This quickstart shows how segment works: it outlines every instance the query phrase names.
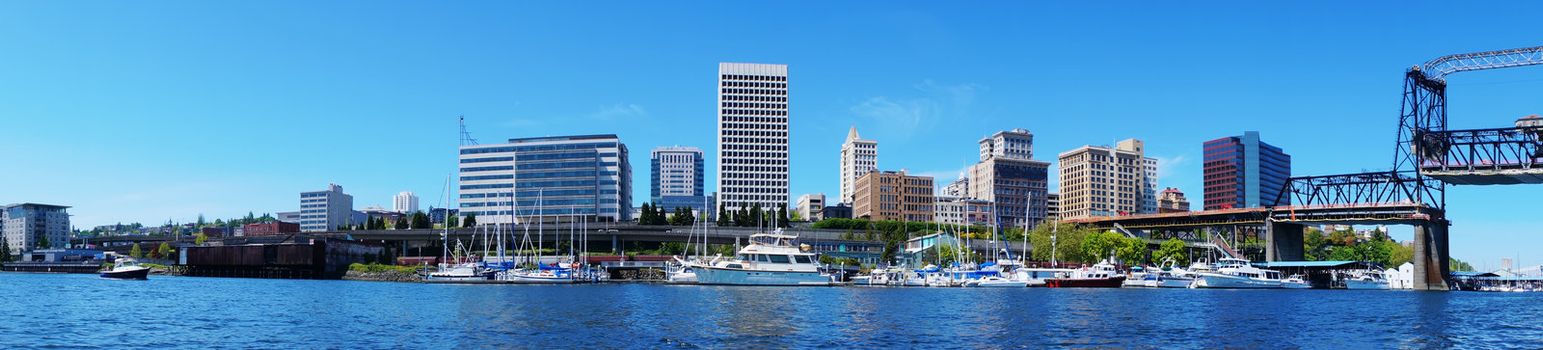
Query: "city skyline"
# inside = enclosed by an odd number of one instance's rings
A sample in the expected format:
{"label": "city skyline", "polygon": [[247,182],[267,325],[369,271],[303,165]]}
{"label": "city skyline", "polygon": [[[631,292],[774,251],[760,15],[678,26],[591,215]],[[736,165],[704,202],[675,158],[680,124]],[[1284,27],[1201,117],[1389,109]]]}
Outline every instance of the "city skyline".
{"label": "city skyline", "polygon": [[[424,207],[443,207],[445,177],[455,176],[455,116],[465,114],[472,137],[494,142],[510,138],[615,133],[636,151],[679,144],[714,152],[714,65],[723,62],[786,63],[792,72],[789,195],[838,192],[836,147],[853,124],[886,145],[883,170],[908,170],[946,184],[977,158],[975,139],[1018,127],[1034,132],[1041,155],[1126,137],[1142,138],[1160,170],[1159,188],[1177,187],[1197,203],[1201,196],[1201,142],[1256,130],[1293,156],[1292,175],[1335,174],[1391,167],[1400,75],[1411,65],[1445,54],[1540,44],[1500,23],[1524,23],[1537,4],[1478,17],[1457,8],[1450,26],[1401,28],[1391,23],[1441,6],[1421,3],[1397,7],[1353,3],[1340,11],[1291,10],[1263,22],[1249,5],[1192,13],[1174,6],[1077,4],[985,5],[978,12],[916,5],[870,10],[858,4],[831,4],[829,10],[771,9],[767,17],[795,17],[800,27],[741,17],[770,29],[707,33],[697,29],[731,23],[716,14],[743,10],[737,5],[619,7],[656,15],[654,20],[603,12],[590,23],[560,23],[541,12],[578,13],[579,7],[500,5],[513,11],[419,10],[406,5],[372,8],[420,23],[412,31],[383,20],[326,21],[324,14],[349,12],[343,5],[314,4],[299,20],[275,18],[291,7],[280,3],[221,9],[198,16],[164,3],[122,7],[121,14],[70,11],[42,4],[7,4],[33,11],[0,11],[0,49],[31,54],[0,57],[0,73],[13,83],[0,88],[0,145],[12,165],[0,180],[32,186],[10,186],[0,202],[37,202],[72,206],[73,224],[82,228],[119,222],[191,222],[198,213],[216,219],[296,210],[295,195],[336,182],[362,203],[383,203],[404,189],[421,195]],[[1453,255],[1481,267],[1518,254],[1523,262],[1543,260],[1543,255],[1492,248],[1543,246],[1528,199],[1543,195],[1540,186],[1448,187]],[[1459,127],[1498,127],[1543,110],[1535,101],[1543,70],[1526,68],[1497,73],[1476,73],[1451,78],[1452,124]],[[647,177],[634,173],[633,206],[648,198]],[[1028,45],[999,45],[979,38],[1019,37]],[[163,32],[188,32],[183,39],[147,39]],[[1097,29],[1117,21],[1140,32]],[[610,50],[640,54],[632,60],[616,61]],[[647,164],[647,152],[632,152],[631,164]],[[1050,13],[1099,13],[1060,19]],[[1395,228],[1395,238],[1408,240],[1407,228]],[[392,42],[361,40],[361,36],[390,37]],[[388,145],[394,156],[373,156]]]}

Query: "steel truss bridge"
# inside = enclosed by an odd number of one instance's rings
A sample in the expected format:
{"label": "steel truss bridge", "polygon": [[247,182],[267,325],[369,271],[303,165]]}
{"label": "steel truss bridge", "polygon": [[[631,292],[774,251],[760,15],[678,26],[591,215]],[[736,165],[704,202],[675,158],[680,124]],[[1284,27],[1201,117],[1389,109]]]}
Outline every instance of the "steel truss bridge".
{"label": "steel truss bridge", "polygon": [[1449,276],[1448,221],[1445,215],[1446,184],[1466,185],[1543,184],[1543,119],[1520,119],[1514,127],[1461,130],[1449,130],[1445,76],[1455,73],[1527,66],[1543,64],[1543,46],[1533,47],[1442,56],[1407,70],[1394,151],[1394,167],[1387,171],[1291,177],[1276,201],[1263,208],[1217,210],[1196,212],[1091,218],[1067,221],[1111,228],[1115,226],[1148,231],[1150,235],[1194,238],[1195,231],[1232,232],[1263,230],[1265,239],[1267,260],[1301,260],[1303,224],[1373,224],[1412,225],[1415,230],[1415,289],[1447,290]]}

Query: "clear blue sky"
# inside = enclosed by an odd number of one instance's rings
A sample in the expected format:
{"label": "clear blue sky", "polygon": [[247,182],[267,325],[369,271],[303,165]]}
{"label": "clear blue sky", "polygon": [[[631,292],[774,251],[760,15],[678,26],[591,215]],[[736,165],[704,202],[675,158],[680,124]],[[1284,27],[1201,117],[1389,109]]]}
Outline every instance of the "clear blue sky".
{"label": "clear blue sky", "polygon": [[[1179,187],[1199,206],[1201,141],[1254,129],[1292,155],[1298,176],[1389,168],[1404,69],[1442,54],[1541,45],[1536,17],[1543,3],[1521,2],[1469,6],[1430,2],[1292,2],[1288,8],[1251,3],[972,3],[966,6],[892,2],[690,3],[458,3],[453,6],[415,2],[12,2],[0,3],[0,200],[71,204],[77,227],[136,221],[151,223],[295,210],[299,192],[338,183],[356,197],[356,206],[387,205],[398,190],[417,191],[424,205],[439,205],[445,180],[455,169],[456,115],[464,114],[474,136],[487,143],[513,137],[590,133],[618,133],[633,151],[635,198],[647,198],[647,150],[670,144],[714,149],[714,74],[719,61],[782,63],[790,65],[793,193],[837,193],[837,148],[850,124],[880,143],[880,166],[951,178],[976,157],[975,140],[997,130],[1020,127],[1034,131],[1040,160],[1075,147],[1133,137],[1146,140],[1149,154],[1162,159],[1161,185]],[[1451,187],[1452,253],[1481,267],[1495,267],[1502,256],[1520,256],[1524,264],[1543,263],[1543,220],[1538,213],[1543,186]],[[1450,78],[1451,123],[1455,128],[1505,126],[1521,115],[1543,112],[1543,67],[1459,74]]]}

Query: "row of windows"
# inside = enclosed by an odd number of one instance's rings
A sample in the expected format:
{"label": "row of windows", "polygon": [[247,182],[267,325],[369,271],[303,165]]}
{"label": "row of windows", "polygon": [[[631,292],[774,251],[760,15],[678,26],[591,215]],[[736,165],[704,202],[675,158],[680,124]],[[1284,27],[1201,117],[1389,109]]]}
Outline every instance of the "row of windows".
{"label": "row of windows", "polygon": [[728,179],[752,179],[756,178],[765,179],[779,179],[786,178],[787,167],[783,167],[767,166],[763,167],[753,166],[727,166],[722,168],[724,171],[723,178]]}
{"label": "row of windows", "polygon": [[472,172],[495,171],[505,171],[512,170],[515,168],[512,166],[488,166],[484,167],[468,167],[460,169],[461,172]]}
{"label": "row of windows", "polygon": [[788,111],[784,110],[765,110],[743,109],[721,109],[721,114],[724,115],[753,116],[788,116]]}
{"label": "row of windows", "polygon": [[501,162],[514,161],[513,157],[490,157],[486,158],[479,158],[461,159],[460,163],[464,164],[471,163],[496,162]]}
{"label": "row of windows", "polygon": [[731,122],[727,123],[720,123],[720,128],[725,129],[760,130],[779,130],[784,131],[788,130],[788,125],[784,124],[770,123],[736,123]]}
{"label": "row of windows", "polygon": [[787,96],[787,90],[773,89],[744,88],[721,88],[720,92],[725,95],[733,94],[744,95],[766,95]]}
{"label": "row of windows", "polygon": [[493,153],[516,152],[534,152],[560,150],[593,149],[600,148],[614,148],[618,147],[616,142],[598,142],[594,143],[577,143],[527,146],[508,146],[492,147],[472,148],[460,150],[460,154],[476,154]]}
{"label": "row of windows", "polygon": [[750,108],[773,109],[787,109],[788,105],[784,103],[766,103],[744,102],[722,102],[720,107],[729,108]]}
{"label": "row of windows", "polygon": [[[782,150],[786,150],[787,141],[787,137],[761,137],[757,138],[737,137],[722,137],[723,149],[730,150],[736,149],[743,150],[770,150],[775,149]],[[760,146],[755,144],[766,145],[770,146]]]}
{"label": "row of windows", "polygon": [[[597,201],[593,198],[586,198],[582,199],[554,199],[532,200],[519,200],[517,206],[522,207],[533,207],[538,205],[547,206],[580,205],[588,205],[593,206]],[[463,202],[459,204],[463,208],[486,207],[509,207],[514,203],[506,201],[507,202]]]}
{"label": "row of windows", "polygon": [[[521,154],[516,157],[517,160],[522,161],[546,160],[569,159],[587,158],[591,159],[599,157],[604,157],[605,153],[583,152],[570,152],[566,153],[527,154]],[[614,157],[616,153],[608,153],[609,155]]]}
{"label": "row of windows", "polygon": [[746,75],[724,74],[719,76],[721,80],[745,80],[768,81],[787,81],[787,76],[763,75]]}
{"label": "row of windows", "polygon": [[[723,180],[725,186],[734,186],[733,192],[738,193],[785,193],[788,185],[786,181],[757,181],[747,180],[743,181],[735,180]],[[744,186],[751,186],[772,187],[768,188],[743,187]]]}
{"label": "row of windows", "polygon": [[784,131],[748,131],[726,130],[721,133],[728,136],[746,136],[766,138],[771,138],[784,139],[788,137],[788,132]]}
{"label": "row of windows", "polygon": [[[544,196],[563,196],[586,195],[593,195],[597,192],[593,189],[562,189],[560,190],[532,190],[518,191],[519,197],[534,198]],[[461,194],[459,198],[468,199],[491,198],[500,198],[511,197],[515,194],[508,192],[498,192],[494,193],[485,193]],[[613,195],[619,192],[614,189],[605,189],[599,191],[600,194]]]}
{"label": "row of windows", "polygon": [[720,116],[720,122],[737,122],[760,123],[767,123],[772,124],[787,125],[787,117],[768,117],[746,116]]}
{"label": "row of windows", "polygon": [[787,165],[788,161],[784,158],[786,154],[767,152],[725,152],[725,159],[722,160],[722,165]]}
{"label": "row of windows", "polygon": [[722,95],[721,99],[725,101],[742,101],[765,102],[781,102],[786,103],[789,99],[784,96],[745,95]]}
{"label": "row of windows", "polygon": [[464,176],[460,177],[460,181],[468,181],[489,180],[512,179],[515,177],[511,174],[504,174],[502,175],[491,175],[469,176]]}
{"label": "row of windows", "polygon": [[787,83],[769,82],[740,81],[723,81],[719,86],[728,87],[740,87],[763,88],[787,89]]}

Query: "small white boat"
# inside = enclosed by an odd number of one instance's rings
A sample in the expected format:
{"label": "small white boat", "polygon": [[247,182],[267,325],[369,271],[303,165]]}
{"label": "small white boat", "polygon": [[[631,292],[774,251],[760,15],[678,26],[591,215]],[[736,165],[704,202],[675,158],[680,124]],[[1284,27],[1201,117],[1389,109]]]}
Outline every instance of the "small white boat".
{"label": "small white boat", "polygon": [[1299,275],[1293,275],[1281,281],[1282,288],[1291,289],[1312,289],[1312,284]]}
{"label": "small white boat", "polygon": [[1041,287],[1046,285],[1045,279],[1055,278],[1060,275],[1072,273],[1073,269],[1055,268],[1020,268],[1013,271],[1014,278],[1025,281],[1028,287]]}
{"label": "small white boat", "polygon": [[1346,289],[1359,290],[1385,290],[1390,289],[1389,282],[1381,272],[1375,269],[1369,269],[1371,270],[1357,271],[1351,274],[1350,278],[1344,280]]}
{"label": "small white boat", "polygon": [[498,275],[496,279],[503,282],[518,284],[572,284],[578,281],[573,269],[561,266],[543,266],[534,270],[518,270],[506,271]]}
{"label": "small white boat", "polygon": [[679,257],[674,257],[676,263],[666,269],[666,282],[670,284],[697,284],[697,279],[696,273],[689,267],[689,263]]}
{"label": "small white boat", "polygon": [[972,280],[971,283],[966,285],[971,287],[994,288],[1020,288],[1027,287],[1029,281],[1023,280],[1015,280],[1006,278],[999,276],[988,276],[976,280]]}
{"label": "small white boat", "polygon": [[485,282],[490,279],[481,271],[479,264],[475,263],[464,263],[460,264],[452,265],[441,264],[439,270],[428,274],[424,278],[424,282],[435,283],[466,283]]}
{"label": "small white boat", "polygon": [[1273,289],[1282,288],[1280,272],[1272,270],[1260,269],[1249,264],[1247,260],[1231,258],[1222,258],[1216,264],[1216,271],[1198,273],[1193,288],[1222,288],[1245,289]]}
{"label": "small white boat", "polygon": [[119,257],[115,262],[112,268],[100,272],[100,277],[111,279],[134,280],[147,280],[150,269],[140,265],[135,259]]}

